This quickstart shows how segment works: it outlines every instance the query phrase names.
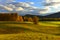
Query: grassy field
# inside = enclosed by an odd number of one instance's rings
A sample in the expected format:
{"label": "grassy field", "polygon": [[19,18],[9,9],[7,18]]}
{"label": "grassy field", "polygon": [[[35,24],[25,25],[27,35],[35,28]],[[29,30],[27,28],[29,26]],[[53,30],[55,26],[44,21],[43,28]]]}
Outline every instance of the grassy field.
{"label": "grassy field", "polygon": [[58,21],[43,21],[43,22],[41,21],[37,24],[39,25],[34,24],[31,22],[21,22],[23,23],[19,22],[14,22],[8,21],[10,22],[4,21],[0,21],[0,40],[60,40],[60,22]]}

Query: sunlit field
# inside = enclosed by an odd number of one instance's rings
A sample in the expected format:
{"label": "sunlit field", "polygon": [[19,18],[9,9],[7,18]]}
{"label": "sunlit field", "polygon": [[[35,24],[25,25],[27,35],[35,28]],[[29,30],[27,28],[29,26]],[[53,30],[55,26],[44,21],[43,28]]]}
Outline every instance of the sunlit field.
{"label": "sunlit field", "polygon": [[7,21],[9,22],[5,21],[0,21],[0,40],[60,40],[60,21],[41,21],[37,23],[39,24],[33,24],[33,22],[19,22]]}

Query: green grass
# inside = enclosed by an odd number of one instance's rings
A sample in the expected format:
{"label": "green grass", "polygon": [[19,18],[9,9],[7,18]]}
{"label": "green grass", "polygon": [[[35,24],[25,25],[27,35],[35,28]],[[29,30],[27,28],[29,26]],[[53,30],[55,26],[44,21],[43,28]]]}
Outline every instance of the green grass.
{"label": "green grass", "polygon": [[23,23],[19,22],[17,22],[13,21],[15,22],[11,21],[0,21],[0,40],[60,40],[60,21],[43,21],[42,23],[42,21],[37,24],[39,25],[34,24],[31,22],[21,22]]}

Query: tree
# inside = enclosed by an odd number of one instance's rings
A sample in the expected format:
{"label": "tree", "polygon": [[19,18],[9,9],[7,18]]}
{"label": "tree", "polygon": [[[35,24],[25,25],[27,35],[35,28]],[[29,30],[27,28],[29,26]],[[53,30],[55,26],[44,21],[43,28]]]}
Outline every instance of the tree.
{"label": "tree", "polygon": [[32,22],[33,21],[31,17],[29,17],[28,20],[30,22]]}
{"label": "tree", "polygon": [[19,17],[20,20],[18,21],[23,22],[23,18],[24,17],[20,16]]}
{"label": "tree", "polygon": [[24,21],[28,21],[28,17],[24,16]]}
{"label": "tree", "polygon": [[23,20],[22,16],[18,16],[17,20],[16,21],[24,22],[23,21]]}
{"label": "tree", "polygon": [[38,24],[39,18],[36,16],[34,16],[33,19],[34,24]]}

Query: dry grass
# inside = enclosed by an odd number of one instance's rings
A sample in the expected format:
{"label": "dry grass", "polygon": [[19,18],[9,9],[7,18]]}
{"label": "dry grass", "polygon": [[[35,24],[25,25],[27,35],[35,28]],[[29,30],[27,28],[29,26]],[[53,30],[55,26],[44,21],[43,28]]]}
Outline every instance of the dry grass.
{"label": "dry grass", "polygon": [[[29,23],[27,22],[23,23],[17,22],[0,22],[0,40],[60,40],[60,29],[59,25],[60,23],[55,21],[56,22],[41,22],[37,25],[34,24],[30,22]],[[47,25],[48,25],[48,26],[47,27]],[[52,26],[53,25],[55,26]]]}

